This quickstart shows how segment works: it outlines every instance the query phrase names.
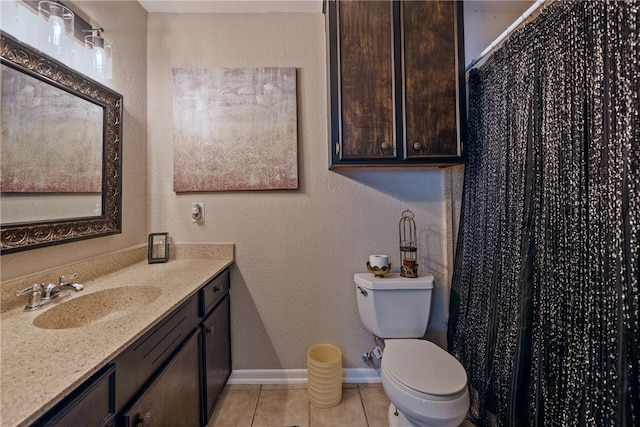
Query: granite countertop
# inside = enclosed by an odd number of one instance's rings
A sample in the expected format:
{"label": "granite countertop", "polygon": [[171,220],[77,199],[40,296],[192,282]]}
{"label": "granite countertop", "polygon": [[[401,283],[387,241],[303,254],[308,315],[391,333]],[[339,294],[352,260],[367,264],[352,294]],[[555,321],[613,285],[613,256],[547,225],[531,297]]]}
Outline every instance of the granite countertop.
{"label": "granite countertop", "polygon": [[[82,271],[78,271],[79,275],[78,281],[84,285],[84,290],[72,294],[66,301],[106,289],[127,286],[154,286],[160,288],[160,294],[155,300],[132,313],[128,313],[116,318],[105,318],[81,327],[68,329],[42,329],[32,325],[35,318],[60,303],[31,312],[23,311],[24,304],[2,311],[0,327],[1,350],[0,367],[0,425],[5,426],[27,425],[35,421],[70,392],[113,359],[132,343],[159,322],[164,315],[174,309],[196,292],[198,288],[233,263],[233,245],[230,251],[222,251],[223,256],[214,259],[193,257],[193,251],[182,252],[188,257],[171,258],[167,263],[148,264],[146,259],[88,281],[82,281]],[[20,297],[22,302],[26,303],[28,297]]]}

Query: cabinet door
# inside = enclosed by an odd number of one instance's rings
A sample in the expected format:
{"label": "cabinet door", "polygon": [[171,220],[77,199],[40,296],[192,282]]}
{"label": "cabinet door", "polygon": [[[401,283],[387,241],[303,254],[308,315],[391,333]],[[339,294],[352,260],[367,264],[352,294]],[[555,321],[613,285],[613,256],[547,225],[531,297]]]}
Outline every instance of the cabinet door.
{"label": "cabinet door", "polygon": [[230,336],[229,315],[229,296],[227,295],[208,317],[202,322],[203,336],[203,353],[205,384],[204,388],[206,403],[205,422],[210,417],[228,379],[231,372]]}
{"label": "cabinet door", "polygon": [[332,110],[338,113],[332,117],[332,121],[333,156],[339,160],[396,158],[396,141],[394,121],[395,109],[395,94],[393,8],[393,1],[337,1],[329,2],[330,12],[330,25],[334,25],[332,33],[334,45],[332,63]]}
{"label": "cabinet door", "polygon": [[141,425],[145,427],[158,426],[176,427],[174,426],[195,427],[200,426],[200,369],[200,332],[198,328],[176,354],[160,372],[150,385],[133,404],[131,408],[123,414],[124,425],[130,427]]}
{"label": "cabinet door", "polygon": [[461,151],[459,126],[460,120],[459,91],[460,75],[458,69],[458,49],[457,18],[459,3],[452,1],[406,1],[401,3],[402,49],[404,100],[404,143],[406,158],[461,156]]}

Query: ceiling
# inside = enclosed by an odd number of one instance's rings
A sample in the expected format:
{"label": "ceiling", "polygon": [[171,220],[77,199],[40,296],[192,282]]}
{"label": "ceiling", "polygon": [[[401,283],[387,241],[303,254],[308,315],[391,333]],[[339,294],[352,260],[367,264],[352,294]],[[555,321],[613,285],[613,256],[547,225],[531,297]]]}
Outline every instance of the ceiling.
{"label": "ceiling", "polygon": [[[258,13],[281,12],[304,13],[321,13],[323,9],[323,0],[192,0],[137,0],[148,12],[181,13]],[[464,6],[467,11],[476,12],[522,12],[532,4],[534,0],[466,0]]]}
{"label": "ceiling", "polygon": [[202,0],[198,1],[190,0],[138,0],[141,5],[149,12],[182,13],[258,13],[281,12],[304,13],[322,13],[322,8],[323,0]]}
{"label": "ceiling", "polygon": [[533,0],[465,0],[464,5],[465,11],[476,12],[485,12],[498,13],[505,12],[512,13],[517,12],[522,13],[531,6],[534,2]]}

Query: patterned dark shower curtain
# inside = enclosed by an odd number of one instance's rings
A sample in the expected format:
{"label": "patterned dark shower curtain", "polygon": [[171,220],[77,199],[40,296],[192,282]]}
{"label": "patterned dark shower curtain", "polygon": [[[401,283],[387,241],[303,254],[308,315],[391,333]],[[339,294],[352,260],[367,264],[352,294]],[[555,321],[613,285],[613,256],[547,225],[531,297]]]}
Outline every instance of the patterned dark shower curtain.
{"label": "patterned dark shower curtain", "polygon": [[538,18],[513,36],[480,67],[469,73],[469,159],[465,172],[463,203],[450,308],[449,349],[464,364],[472,390],[472,416],[477,425],[532,426],[640,426],[640,328],[639,324],[640,218],[640,9],[638,1],[556,1],[542,11]]}

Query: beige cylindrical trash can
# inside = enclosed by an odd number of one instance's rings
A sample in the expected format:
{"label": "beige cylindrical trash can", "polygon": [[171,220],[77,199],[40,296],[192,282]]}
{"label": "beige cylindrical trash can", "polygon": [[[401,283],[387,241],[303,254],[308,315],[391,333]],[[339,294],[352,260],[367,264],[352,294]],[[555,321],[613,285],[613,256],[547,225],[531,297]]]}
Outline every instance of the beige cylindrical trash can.
{"label": "beige cylindrical trash can", "polygon": [[342,355],[340,350],[336,347],[330,344],[317,344],[308,349],[307,356],[308,384],[307,385],[308,396],[311,404],[319,408],[329,408],[337,405],[341,401],[342,395]]}

